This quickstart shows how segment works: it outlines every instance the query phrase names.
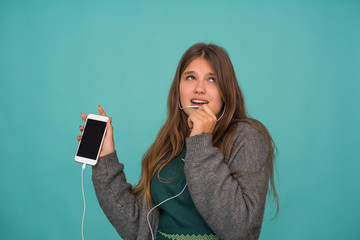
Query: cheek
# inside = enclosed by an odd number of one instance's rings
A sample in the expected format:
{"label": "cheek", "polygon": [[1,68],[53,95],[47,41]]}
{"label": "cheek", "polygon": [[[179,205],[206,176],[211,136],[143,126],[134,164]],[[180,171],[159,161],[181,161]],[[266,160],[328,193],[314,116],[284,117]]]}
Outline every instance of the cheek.
{"label": "cheek", "polygon": [[186,96],[186,92],[183,86],[180,84],[179,90],[180,92],[179,91],[180,100],[180,104],[183,106],[185,103]]}
{"label": "cheek", "polygon": [[184,91],[183,86],[184,85],[180,84],[179,89],[179,93],[180,99],[182,99],[184,94]]}
{"label": "cheek", "polygon": [[222,106],[222,99],[220,93],[217,88],[213,88],[211,92],[213,100],[215,101],[216,105],[218,105]]}
{"label": "cheek", "polygon": [[183,85],[180,81],[179,92],[180,90],[180,98],[181,100],[185,100],[189,94],[189,88],[190,87],[186,86],[187,85],[183,83]]}
{"label": "cheek", "polygon": [[214,109],[213,109],[216,115],[221,109],[223,104],[223,102],[221,96],[217,88],[212,91],[212,97],[214,105],[213,106]]}

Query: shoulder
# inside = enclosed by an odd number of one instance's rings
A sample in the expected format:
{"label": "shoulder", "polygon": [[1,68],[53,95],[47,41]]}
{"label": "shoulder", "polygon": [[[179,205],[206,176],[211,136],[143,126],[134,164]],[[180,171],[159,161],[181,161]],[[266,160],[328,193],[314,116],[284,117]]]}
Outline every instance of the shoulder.
{"label": "shoulder", "polygon": [[266,137],[267,131],[265,127],[261,123],[257,121],[249,120],[251,121],[241,122],[237,123],[237,127],[232,146],[229,161],[228,163],[231,168],[238,169],[248,169],[249,167],[257,169],[265,162],[268,156],[270,148],[271,147]]}
{"label": "shoulder", "polygon": [[265,127],[262,123],[256,120],[252,119],[247,119],[249,120],[238,122],[237,127],[233,142],[233,151],[239,151],[240,149],[244,150],[245,147],[250,152],[266,151],[268,150],[269,144],[266,136],[268,135],[267,129]]}
{"label": "shoulder", "polygon": [[237,129],[235,135],[235,139],[239,137],[253,138],[256,139],[260,140],[264,140],[266,139],[267,131],[264,125],[260,122],[256,120],[252,119],[247,119],[246,121],[242,121],[237,123]]}

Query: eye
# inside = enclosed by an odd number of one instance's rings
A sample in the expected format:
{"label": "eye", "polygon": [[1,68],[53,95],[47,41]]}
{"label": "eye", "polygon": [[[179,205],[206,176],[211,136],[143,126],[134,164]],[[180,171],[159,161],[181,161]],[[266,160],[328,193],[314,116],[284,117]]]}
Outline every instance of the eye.
{"label": "eye", "polygon": [[191,75],[190,75],[185,78],[188,80],[195,80],[195,77]]}
{"label": "eye", "polygon": [[211,82],[215,82],[215,78],[214,77],[210,77],[212,78],[209,78],[210,83]]}

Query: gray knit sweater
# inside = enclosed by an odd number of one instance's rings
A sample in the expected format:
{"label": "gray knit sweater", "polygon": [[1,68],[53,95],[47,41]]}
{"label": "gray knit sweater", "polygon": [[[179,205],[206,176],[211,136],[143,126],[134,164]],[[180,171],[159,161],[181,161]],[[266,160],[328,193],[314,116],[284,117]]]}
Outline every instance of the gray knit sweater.
{"label": "gray knit sweater", "polygon": [[[268,165],[262,166],[266,159],[269,150],[265,139],[255,128],[246,123],[239,123],[229,161],[226,165],[223,161],[224,156],[217,148],[212,146],[212,135],[206,133],[187,138],[186,143],[187,150],[185,160],[184,170],[190,194],[197,209],[203,218],[217,236],[224,240],[247,239],[251,240],[259,238],[262,223],[267,192],[270,169]],[[142,240],[151,239],[150,229],[147,222],[147,214],[149,210],[138,197],[131,193],[132,186],[126,182],[124,171],[124,165],[119,163],[116,152],[100,157],[98,164],[93,167],[93,182],[100,205],[109,220],[123,239],[133,239]],[[153,233],[157,232],[159,213],[156,209],[150,213],[149,218]],[[231,173],[241,170],[242,174],[235,179]]]}

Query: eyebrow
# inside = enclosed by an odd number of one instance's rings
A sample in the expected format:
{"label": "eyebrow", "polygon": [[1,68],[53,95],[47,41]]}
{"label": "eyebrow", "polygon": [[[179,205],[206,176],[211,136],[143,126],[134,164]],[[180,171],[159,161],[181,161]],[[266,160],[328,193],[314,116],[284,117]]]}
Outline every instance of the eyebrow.
{"label": "eyebrow", "polygon": [[[194,71],[186,71],[188,72],[184,72],[183,75],[192,74],[196,74],[196,72]],[[208,75],[215,76],[215,74],[211,72],[209,72]]]}

